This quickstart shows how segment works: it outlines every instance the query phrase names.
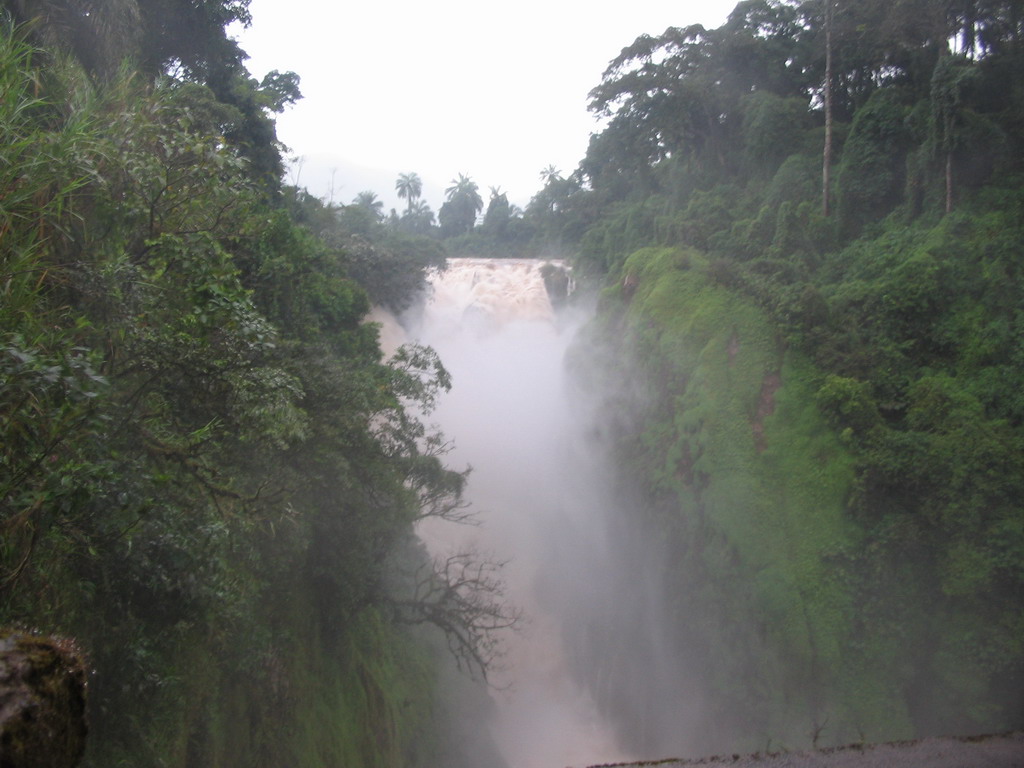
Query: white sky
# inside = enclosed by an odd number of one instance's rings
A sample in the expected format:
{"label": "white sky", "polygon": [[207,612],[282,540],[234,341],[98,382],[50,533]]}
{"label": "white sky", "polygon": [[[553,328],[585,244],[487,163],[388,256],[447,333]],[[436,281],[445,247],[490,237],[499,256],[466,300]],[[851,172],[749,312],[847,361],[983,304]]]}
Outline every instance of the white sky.
{"label": "white sky", "polygon": [[598,123],[586,109],[588,91],[597,85],[608,62],[642,33],[661,34],[667,27],[701,23],[710,28],[721,25],[738,0],[627,0],[616,4],[579,0],[521,0],[516,4],[479,0],[364,0],[355,3],[332,0],[251,0],[252,26],[236,36],[249,55],[248,69],[258,79],[272,69],[299,73],[304,99],[278,118],[278,136],[299,160],[287,178],[315,194],[345,204],[364,188],[375,191],[388,208],[400,206],[393,187],[399,172],[418,172],[424,183],[424,197],[436,213],[443,200],[443,189],[460,173],[467,173],[479,186],[486,203],[491,185],[500,187],[513,203],[524,206],[540,187],[539,172],[551,163],[566,175],[576,168]]}

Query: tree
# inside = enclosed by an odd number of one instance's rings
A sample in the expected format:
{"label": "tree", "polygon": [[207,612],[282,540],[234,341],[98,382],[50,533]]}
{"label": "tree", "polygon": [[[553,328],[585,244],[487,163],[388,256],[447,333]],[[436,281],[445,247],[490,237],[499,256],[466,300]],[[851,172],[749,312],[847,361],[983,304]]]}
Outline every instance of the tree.
{"label": "tree", "polygon": [[485,231],[500,238],[506,235],[512,211],[506,194],[501,192],[499,187],[491,187],[489,201],[482,226]]}
{"label": "tree", "polygon": [[447,236],[455,236],[469,233],[473,228],[477,216],[483,207],[483,201],[479,193],[478,185],[467,175],[460,173],[457,179],[452,180],[451,184],[445,191],[447,199],[439,213],[439,218],[443,233]]}
{"label": "tree", "polygon": [[124,58],[137,58],[140,54],[143,35],[143,26],[139,3],[135,0],[4,0],[0,5],[8,11],[16,23],[24,26],[39,44],[68,51],[91,73],[105,78],[112,76]]}
{"label": "tree", "polygon": [[417,200],[410,208],[403,220],[408,219],[411,231],[420,234],[428,234],[434,223],[434,214],[429,205],[424,200]]}
{"label": "tree", "polygon": [[216,81],[225,79],[225,75],[236,75],[245,70],[242,65],[245,55],[238,45],[227,33],[227,27],[234,22],[247,25],[252,21],[248,8],[251,0],[191,0],[185,3],[178,0],[137,0],[143,25],[142,57],[141,62],[145,71],[153,73],[165,71],[169,68],[178,68],[184,77],[213,86]]}
{"label": "tree", "polygon": [[[293,723],[296,713],[283,669],[317,656],[316,669],[339,668],[371,697],[386,683],[365,674],[384,648],[338,665],[358,622],[381,623],[390,555],[421,515],[460,520],[463,475],[442,465],[442,438],[428,435],[418,419],[446,378],[437,358],[421,351],[385,364],[374,325],[363,322],[370,303],[349,269],[360,257],[339,246],[341,211],[289,189],[276,202],[258,192],[243,145],[225,139],[224,127],[239,127],[239,113],[199,82],[168,77],[91,78],[72,56],[30,47],[4,24],[0,30],[0,286],[0,624],[55,628],[90,649],[91,683],[90,760],[97,765],[218,762],[209,752],[264,741],[231,764],[288,764],[269,752],[281,738],[249,738],[271,728],[259,691],[272,697],[274,716]],[[444,261],[436,240],[398,236],[367,256],[396,305],[421,285],[425,270]],[[271,76],[262,95],[244,79],[228,80],[260,115],[285,105],[291,79]],[[217,675],[180,676],[182,664],[199,657],[224,661]],[[240,707],[222,707],[224,685],[237,691]],[[384,713],[383,729],[394,729],[396,715]],[[167,8],[212,4],[172,0]],[[375,225],[373,237],[392,235]]]}
{"label": "tree", "polygon": [[944,211],[949,214],[953,210],[954,188],[954,154],[963,141],[964,126],[968,118],[969,110],[965,104],[965,93],[971,82],[977,78],[977,71],[973,63],[963,56],[946,55],[939,58],[932,78],[931,97],[932,110],[930,124],[930,140],[934,153],[942,157],[945,189]]}
{"label": "tree", "polygon": [[251,0],[49,0],[2,0],[1,4],[18,24],[30,24],[31,32],[39,43],[60,48],[73,54],[83,66],[94,74],[112,75],[125,57],[133,58],[147,76],[173,71],[182,78],[211,85],[226,73],[236,75],[245,69],[241,65],[246,55],[225,30],[232,23],[250,24],[251,18],[248,9]]}
{"label": "tree", "polygon": [[869,99],[857,112],[845,143],[837,180],[837,213],[842,231],[848,235],[856,235],[863,225],[886,214],[901,200],[905,190],[906,157],[911,145],[911,137],[906,121],[908,109],[900,98],[900,88],[883,88],[875,91]]}
{"label": "tree", "polygon": [[367,210],[373,215],[374,219],[379,221],[383,215],[383,202],[378,199],[376,193],[367,190],[359,193],[353,200],[353,204]]}
{"label": "tree", "polygon": [[595,188],[613,189],[618,197],[621,180],[656,191],[658,177],[651,171],[668,159],[701,171],[730,168],[732,164],[731,146],[736,134],[742,130],[745,100],[753,93],[764,92],[783,98],[795,97],[809,100],[812,70],[807,66],[807,36],[796,6],[777,0],[745,0],[739,3],[721,28],[709,30],[700,25],[668,29],[659,36],[642,35],[611,61],[603,74],[601,84],[591,91],[589,109],[597,115],[611,118],[603,133],[593,137],[583,168]]}
{"label": "tree", "polygon": [[830,216],[830,196],[833,137],[833,46],[832,36],[835,0],[822,0],[825,4],[824,22],[825,32],[825,70],[823,90],[825,119],[825,131],[822,161],[822,212],[825,217]]}
{"label": "tree", "polygon": [[561,180],[562,176],[560,171],[554,164],[550,164],[543,169],[542,169],[539,175],[540,179],[544,184],[546,186],[552,183]]}
{"label": "tree", "polygon": [[264,77],[255,90],[264,109],[272,113],[278,114],[283,112],[285,108],[298,102],[302,97],[299,87],[299,76],[293,72],[282,73],[277,70],[273,70]]}
{"label": "tree", "polygon": [[460,668],[472,675],[479,674],[484,680],[501,655],[501,637],[504,632],[515,629],[521,622],[521,610],[504,601],[504,585],[499,575],[504,563],[493,561],[474,551],[467,550],[436,558],[422,565],[410,576],[411,588],[409,596],[393,598],[390,602],[396,621],[409,624],[431,624],[443,632],[449,649]]}
{"label": "tree", "polygon": [[422,193],[422,182],[418,174],[414,173],[401,173],[395,184],[395,188],[399,197],[408,200],[408,205],[406,213],[411,216],[413,211],[414,205]]}

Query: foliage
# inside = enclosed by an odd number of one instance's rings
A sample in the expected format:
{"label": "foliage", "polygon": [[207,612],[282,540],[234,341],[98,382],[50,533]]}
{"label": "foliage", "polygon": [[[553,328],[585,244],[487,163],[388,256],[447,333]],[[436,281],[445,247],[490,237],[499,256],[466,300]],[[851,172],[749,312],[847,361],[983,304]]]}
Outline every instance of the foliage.
{"label": "foliage", "polygon": [[843,227],[856,233],[865,221],[876,220],[900,201],[904,186],[903,173],[909,141],[906,125],[906,110],[900,102],[900,94],[890,89],[883,89],[875,92],[862,109],[857,112],[844,148],[838,181],[838,214]]}
{"label": "foliage", "polygon": [[477,185],[471,178],[464,174],[459,174],[458,178],[452,181],[450,186],[446,189],[446,201],[440,209],[438,216],[442,234],[446,236],[455,236],[469,233],[474,227],[477,215],[483,209],[483,202]]}
{"label": "foliage", "polygon": [[804,99],[793,96],[783,98],[769,92],[758,90],[747,96],[743,108],[743,142],[744,150],[753,166],[763,166],[772,172],[791,154],[793,134],[798,136],[810,126],[811,116]]}
{"label": "foliage", "polygon": [[[619,420],[634,427],[618,433],[616,451],[626,483],[635,478],[638,497],[621,501],[637,514],[619,528],[640,526],[643,557],[662,572],[665,637],[672,654],[686,660],[657,670],[670,678],[663,687],[659,709],[678,714],[675,728],[644,728],[628,714],[644,712],[639,692],[626,681],[643,673],[640,662],[621,664],[602,704],[624,720],[630,732],[651,734],[651,741],[631,748],[655,751],[685,748],[696,754],[759,748],[766,738],[799,745],[812,724],[830,720],[830,740],[847,740],[861,726],[870,739],[906,734],[897,703],[881,702],[892,721],[884,734],[867,725],[872,706],[847,687],[846,676],[868,675],[878,658],[866,662],[848,655],[843,644],[852,631],[855,601],[846,581],[850,574],[835,571],[832,554],[856,546],[860,535],[844,514],[844,494],[852,480],[852,457],[825,425],[813,401],[813,370],[804,358],[785,350],[758,309],[715,281],[711,264],[697,252],[649,248],[632,253],[623,268],[629,288],[608,289],[597,333],[604,336],[617,327],[607,364],[625,372],[613,377]],[[627,593],[652,588],[632,569]],[[621,628],[601,632],[608,644],[622,643]],[[704,704],[696,711],[684,704],[698,690]],[[611,375],[602,367],[595,376]]]}
{"label": "foliage", "polygon": [[408,202],[407,214],[412,214],[415,205],[422,192],[422,182],[418,174],[414,173],[402,173],[399,177],[395,185],[395,189],[400,198],[406,198]]}
{"label": "foliage", "polygon": [[[0,173],[0,409],[3,419],[0,465],[0,621],[74,635],[94,666],[87,765],[319,765],[327,754],[357,767],[417,764],[410,756],[431,723],[433,659],[423,645],[379,616],[398,594],[393,559],[423,514],[460,520],[465,476],[444,467],[444,440],[418,420],[450,382],[431,350],[411,348],[384,362],[373,325],[363,324],[371,296],[394,307],[410,300],[427,268],[444,262],[436,242],[387,232],[362,205],[334,208],[287,189],[281,206],[268,194],[258,147],[277,157],[274,141],[252,144],[228,138],[233,126],[244,132],[246,108],[222,101],[215,88],[178,78],[93,80],[71,59],[30,48],[6,28],[0,36],[0,139],[7,161]],[[261,115],[296,95],[291,77],[275,76],[242,94]],[[243,11],[246,3],[205,3],[191,10],[225,22]],[[198,58],[181,64],[211,73]],[[354,233],[359,215],[368,237]],[[472,638],[489,650],[492,638]]]}
{"label": "foliage", "polygon": [[[660,231],[646,243],[686,243],[743,259],[768,246],[772,237],[750,238],[733,224],[753,221],[766,204],[765,221],[775,219],[780,204],[838,198],[838,219],[832,236],[815,228],[795,235],[812,246],[811,258],[833,248],[836,234],[848,241],[895,210],[912,217],[949,209],[986,183],[1001,163],[1016,163],[1009,152],[1019,134],[1020,99],[1018,86],[1001,87],[1020,66],[1021,53],[996,6],[973,7],[969,13],[953,2],[924,3],[913,0],[833,4],[830,52],[833,58],[831,152],[840,173],[823,175],[825,3],[819,1],[749,0],[740,4],[718,30],[692,25],[638,38],[609,63],[600,84],[591,91],[590,109],[604,120],[573,177],[582,192],[572,206],[543,222],[546,229],[571,234],[560,244],[579,250],[578,268],[588,273],[612,270],[629,248],[612,259],[583,244],[587,227],[603,228],[620,206],[656,197],[668,201],[664,216],[686,220],[675,240],[665,240]],[[722,210],[687,212],[697,195],[713,195],[725,188],[739,189]],[[784,169],[787,173],[767,187],[764,178]],[[783,185],[800,168],[797,186]],[[866,39],[863,29],[882,31]]]}
{"label": "foliage", "polygon": [[[824,354],[829,332],[787,346],[779,328],[744,296],[745,273],[723,281],[717,265],[695,252],[643,248],[627,258],[616,286],[605,291],[603,314],[591,332],[606,340],[606,364],[593,375],[612,383],[622,484],[636,492],[617,503],[632,511],[615,535],[641,542],[621,555],[630,563],[641,557],[665,584],[667,643],[685,661],[658,666],[667,678],[658,710],[689,713],[661,732],[632,680],[646,674],[639,666],[620,662],[598,689],[609,693],[598,702],[635,734],[683,733],[699,753],[764,746],[766,738],[790,745],[901,738],[923,734],[996,730],[1015,727],[1022,713],[1004,683],[1021,675],[1020,614],[1020,494],[1022,490],[1020,419],[1005,417],[1020,399],[1008,392],[979,394],[998,379],[979,370],[1020,354],[1014,343],[967,363],[968,336],[954,347],[935,346],[928,338],[955,328],[1001,326],[994,295],[975,303],[985,281],[977,265],[960,265],[978,233],[965,217],[936,231],[903,236],[904,248],[931,248],[934,279],[889,242],[870,252],[842,254],[843,272],[866,280],[865,268],[874,269],[872,286],[857,285],[858,302],[840,307],[819,295],[825,313],[816,319],[838,333],[858,330],[881,347],[870,364],[851,351],[839,358]],[[588,642],[591,654],[606,654],[626,639],[616,620]],[[699,691],[705,708],[696,714],[672,697],[680,690]],[[622,590],[652,588],[635,566]],[[640,741],[633,748],[666,751],[676,742]],[[633,622],[653,619],[626,611]]]}
{"label": "foliage", "polygon": [[[826,2],[742,2],[719,30],[692,26],[639,37],[613,60],[591,95],[591,108],[604,119],[577,171],[573,205],[550,215],[544,226],[563,233],[582,220],[583,230],[570,240],[577,275],[603,275],[607,284],[596,334],[609,346],[604,374],[613,387],[622,486],[637,491],[620,504],[631,513],[617,533],[635,541],[632,558],[651,562],[647,583],[668,584],[672,608],[666,690],[695,687],[716,712],[716,726],[697,719],[691,735],[712,750],[736,750],[736,739],[762,727],[761,741],[784,739],[787,744],[1017,728],[1023,715],[1013,692],[1023,676],[1021,573],[1010,563],[1021,556],[1022,433],[1020,244],[1022,114],[1019,75],[1024,53],[1009,5],[947,2],[831,3],[834,174],[823,174]],[[634,694],[641,671],[622,663],[598,684],[624,701],[603,700],[632,733],[651,734],[658,716]],[[607,629],[607,654],[625,640]],[[638,608],[626,613],[631,623],[649,621]],[[644,534],[632,529],[642,509]]]}
{"label": "foliage", "polygon": [[[365,199],[348,206],[337,207],[328,205],[300,190],[287,190],[294,217],[305,224],[319,242],[315,247],[321,254],[322,259],[332,262],[339,281],[349,276],[365,290],[373,304],[385,307],[397,314],[410,306],[426,287],[426,275],[429,270],[444,268],[446,252],[439,242],[427,236],[411,233],[404,227],[392,227],[375,215],[374,208],[365,205]],[[291,292],[295,298],[314,296],[320,292],[308,287]],[[304,270],[302,266],[294,265],[289,267],[293,275]]]}

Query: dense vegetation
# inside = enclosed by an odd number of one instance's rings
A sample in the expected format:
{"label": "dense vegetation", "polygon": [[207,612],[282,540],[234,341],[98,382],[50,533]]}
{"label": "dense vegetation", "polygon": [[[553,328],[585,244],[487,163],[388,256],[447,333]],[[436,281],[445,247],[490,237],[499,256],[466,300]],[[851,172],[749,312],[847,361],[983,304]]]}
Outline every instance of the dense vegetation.
{"label": "dense vegetation", "polygon": [[[402,310],[448,253],[575,253],[576,273],[606,285],[591,337],[604,343],[597,370],[615,392],[606,412],[620,465],[624,515],[617,533],[634,597],[574,640],[576,663],[635,750],[699,752],[1021,727],[1024,716],[1024,306],[1020,243],[1024,241],[1024,5],[1018,0],[744,0],[720,29],[673,28],[625,47],[590,96],[606,121],[574,174],[545,168],[541,192],[520,212],[495,188],[486,207],[474,181],[460,173],[435,221],[413,172],[395,183],[407,209],[385,217],[373,192],[336,207],[284,186],[272,116],[300,96],[292,73],[252,79],[224,25],[248,19],[247,0],[4,1],[0,51],[0,386],[0,622],[74,637],[91,663],[89,765],[419,765],[469,762],[467,754],[447,753],[437,646],[482,673],[495,650],[493,631],[514,622],[490,567],[467,554],[433,564],[411,534],[419,516],[461,517],[464,475],[444,467],[444,440],[417,420],[449,382],[439,359],[415,346],[385,362],[373,326],[361,323],[371,302]],[[651,593],[667,643],[652,631]],[[431,623],[448,631],[431,635],[406,629]]]}
{"label": "dense vegetation", "polygon": [[[582,232],[576,266],[607,284],[598,336],[613,347],[605,376],[624,384],[609,406],[618,419],[623,482],[636,492],[628,529],[644,520],[650,539],[632,555],[655,563],[654,578],[668,592],[668,633],[689,664],[660,689],[704,749],[866,739],[1019,728],[1024,720],[1024,410],[1024,300],[1021,244],[1024,240],[1024,5],[1015,0],[862,2],[750,0],[739,4],[721,29],[687,27],[637,39],[612,61],[591,103],[608,120],[563,192],[559,224],[565,233]],[[633,686],[644,674],[636,664],[590,673],[634,738],[660,716]],[[716,717],[709,723],[671,695],[672,686],[698,691]],[[591,663],[636,638],[617,634],[586,657]],[[642,371],[627,381],[616,370]]]}
{"label": "dense vegetation", "polygon": [[[434,565],[414,539],[411,525],[423,515],[460,518],[464,475],[443,466],[445,441],[418,422],[449,378],[431,350],[409,346],[384,362],[373,324],[363,324],[370,300],[401,307],[422,285],[426,267],[443,263],[443,250],[412,235],[361,230],[359,217],[282,186],[272,115],[298,96],[296,76],[273,73],[260,83],[249,76],[223,26],[246,17],[246,1],[181,3],[128,0],[120,3],[3,3],[10,18],[0,21],[0,382],[0,623],[74,638],[91,667],[88,765],[377,766],[459,763],[466,755],[447,753],[447,722],[438,693],[444,644],[476,674],[484,673],[495,650],[492,631],[515,618],[497,599],[494,571],[468,554]],[[432,635],[407,628],[430,623],[445,630]]]}

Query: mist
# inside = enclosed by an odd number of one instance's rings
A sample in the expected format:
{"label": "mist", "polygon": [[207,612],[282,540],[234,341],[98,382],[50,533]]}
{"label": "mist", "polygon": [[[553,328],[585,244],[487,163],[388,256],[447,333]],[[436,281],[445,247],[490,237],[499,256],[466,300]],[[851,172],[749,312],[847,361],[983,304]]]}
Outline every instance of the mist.
{"label": "mist", "polygon": [[[623,370],[590,324],[596,303],[577,296],[556,312],[543,283],[541,262],[534,260],[450,259],[448,271],[434,276],[426,305],[404,317],[401,327],[376,313],[385,351],[409,340],[433,346],[451,375],[453,387],[427,419],[452,442],[446,463],[455,470],[471,469],[466,495],[479,525],[461,526],[430,518],[418,524],[418,535],[434,557],[471,549],[482,558],[501,563],[507,600],[524,612],[519,630],[505,638],[505,654],[490,671],[490,734],[510,768],[545,768],[704,755],[733,750],[738,743],[772,745],[742,713],[715,710],[715,670],[706,668],[709,655],[688,627],[689,618],[666,609],[687,585],[678,581],[667,539],[679,537],[671,510],[660,511],[643,489],[630,487],[631,472],[616,465],[623,435],[635,434],[650,405],[650,384],[641,374]],[[755,636],[755,626],[735,626],[738,637]]]}
{"label": "mist", "polygon": [[489,676],[495,706],[491,732],[511,768],[588,764],[629,759],[589,689],[572,674],[581,650],[566,643],[587,631],[582,625],[599,620],[604,606],[616,596],[609,594],[607,524],[608,474],[567,382],[566,351],[591,312],[579,303],[556,314],[547,295],[537,261],[453,259],[446,273],[434,277],[432,295],[408,335],[435,348],[452,376],[453,387],[430,418],[454,444],[447,463],[457,469],[472,467],[466,496],[477,513],[479,526],[454,526],[426,520],[418,532],[434,555],[467,546],[502,563],[507,598],[524,612],[518,632],[506,638],[505,653]]}

